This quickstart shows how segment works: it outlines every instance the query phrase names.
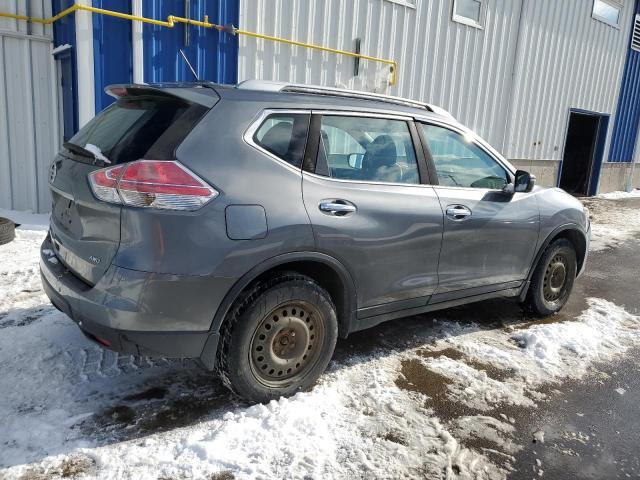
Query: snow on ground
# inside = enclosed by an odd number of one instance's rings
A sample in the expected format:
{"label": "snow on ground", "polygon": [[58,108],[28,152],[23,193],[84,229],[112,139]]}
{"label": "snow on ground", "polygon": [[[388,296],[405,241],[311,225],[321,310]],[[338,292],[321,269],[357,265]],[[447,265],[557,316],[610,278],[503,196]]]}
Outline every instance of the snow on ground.
{"label": "snow on ground", "polygon": [[607,193],[599,194],[597,198],[612,199],[638,198],[640,197],[640,189],[634,189],[629,192],[623,191],[616,191]]}
{"label": "snow on ground", "polygon": [[353,354],[334,360],[313,390],[264,405],[249,405],[232,398],[218,382],[192,362],[120,356],[89,343],[67,317],[50,306],[41,289],[37,264],[44,231],[17,229],[15,241],[0,248],[0,478],[232,478],[392,478],[407,477],[505,478],[512,469],[513,456],[520,448],[516,430],[524,414],[536,408],[558,382],[587,375],[592,365],[614,359],[640,343],[640,319],[605,299],[589,298],[588,307],[577,319],[559,318],[544,322],[484,324],[450,321],[416,320],[415,335],[409,345],[396,344],[364,354]]}
{"label": "snow on ground", "polygon": [[50,214],[34,214],[30,212],[26,212],[11,210],[0,209],[0,217],[11,219],[14,223],[22,225],[25,228],[32,230],[47,230],[48,228]]}
{"label": "snow on ground", "polygon": [[582,198],[583,203],[589,208],[592,225],[591,251],[598,251],[610,248],[615,248],[633,236],[640,234],[640,217],[637,213],[640,203],[629,204],[620,200],[628,199],[637,200],[633,197],[640,197],[639,189],[630,193],[620,192],[599,195],[603,198]]}

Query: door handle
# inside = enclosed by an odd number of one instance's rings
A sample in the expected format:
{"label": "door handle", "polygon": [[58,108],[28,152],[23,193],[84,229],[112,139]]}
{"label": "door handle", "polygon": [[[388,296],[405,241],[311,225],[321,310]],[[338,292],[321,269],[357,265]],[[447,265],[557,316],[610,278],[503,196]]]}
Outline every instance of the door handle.
{"label": "door handle", "polygon": [[344,216],[356,212],[357,209],[356,206],[344,200],[325,200],[320,202],[319,209],[324,213],[334,216]]}
{"label": "door handle", "polygon": [[463,205],[451,205],[446,208],[446,214],[450,219],[458,221],[463,220],[467,218],[473,214],[470,209]]}

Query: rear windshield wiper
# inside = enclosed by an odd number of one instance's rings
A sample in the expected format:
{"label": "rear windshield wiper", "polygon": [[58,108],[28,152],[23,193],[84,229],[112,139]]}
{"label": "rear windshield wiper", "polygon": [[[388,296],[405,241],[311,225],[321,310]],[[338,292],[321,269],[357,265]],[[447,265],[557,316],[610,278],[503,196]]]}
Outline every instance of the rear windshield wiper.
{"label": "rear windshield wiper", "polygon": [[85,157],[93,159],[97,159],[94,153],[76,144],[69,142],[64,142],[63,147],[72,152]]}
{"label": "rear windshield wiper", "polygon": [[69,142],[64,142],[63,147],[72,152],[76,154],[93,160],[94,164],[100,162],[100,164],[106,164],[107,162],[100,158],[93,152],[79,145]]}

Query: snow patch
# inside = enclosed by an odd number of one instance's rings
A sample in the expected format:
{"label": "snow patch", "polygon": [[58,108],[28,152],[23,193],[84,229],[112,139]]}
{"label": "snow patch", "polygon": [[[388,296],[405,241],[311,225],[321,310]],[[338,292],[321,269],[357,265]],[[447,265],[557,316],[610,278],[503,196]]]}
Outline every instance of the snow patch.
{"label": "snow patch", "polygon": [[628,192],[626,191],[616,191],[607,193],[599,194],[597,197],[607,199],[615,199],[636,198],[640,198],[640,189],[634,189]]}
{"label": "snow patch", "polygon": [[538,443],[544,443],[545,432],[543,430],[539,430],[533,433],[533,435],[534,441]]}
{"label": "snow patch", "polygon": [[[640,233],[640,215],[636,214],[637,209],[624,202],[603,200],[583,199],[583,203],[590,209],[591,219],[591,236],[590,251],[599,251],[608,248],[617,248],[629,239]],[[619,199],[627,198],[635,195],[618,196]],[[613,195],[609,200],[615,199]]]}
{"label": "snow patch", "polygon": [[[539,367],[555,378],[562,378],[569,375],[579,375],[585,372],[584,365],[588,362],[609,359],[613,355],[623,351],[633,342],[638,340],[638,327],[640,327],[640,318],[627,312],[622,308],[604,299],[588,298],[590,308],[580,315],[577,322],[566,322],[551,324],[536,325],[513,333],[512,337],[529,357],[535,360]],[[571,373],[567,372],[567,367],[571,367]]]}
{"label": "snow patch", "polygon": [[[135,367],[148,360],[117,355],[90,344],[72,321],[52,307],[42,291],[38,269],[39,247],[47,232],[35,230],[17,230],[15,242],[0,246],[0,416],[2,420],[0,475],[15,479],[33,468],[50,471],[75,454],[96,461],[90,465],[92,478],[201,478],[229,470],[236,478],[441,478],[506,478],[518,446],[515,440],[519,409],[531,409],[544,397],[540,386],[585,375],[593,362],[609,361],[640,342],[640,318],[607,300],[590,298],[587,309],[574,320],[525,326],[517,329],[498,328],[444,321],[416,330],[415,348],[388,349],[333,362],[313,390],[263,405],[247,406],[216,390],[216,382],[206,376],[206,388],[216,396],[217,403],[195,421],[152,434],[139,429],[134,423],[113,425],[111,429],[124,437],[110,437],[107,429],[89,429],[106,409],[125,404],[137,414],[138,404],[126,403],[125,398],[164,381],[178,392],[175,398],[188,406],[198,400],[199,390],[194,388],[192,379],[203,372],[170,361],[145,369]],[[407,359],[419,361],[421,365],[448,380],[443,401],[462,412],[447,417],[429,392],[407,391],[396,384]],[[141,412],[152,419],[160,407],[142,403],[150,410]],[[424,356],[424,351],[454,351],[454,355]],[[534,433],[536,441],[544,442],[544,431]]]}
{"label": "snow patch", "polygon": [[84,148],[93,154],[94,154],[95,158],[104,162],[105,163],[110,164],[111,162],[102,152],[102,150],[97,146],[93,144],[89,143],[87,143]]}
{"label": "snow patch", "polygon": [[36,214],[29,211],[21,211],[0,209],[0,217],[7,218],[20,225],[19,229],[26,230],[48,230],[50,214]]}
{"label": "snow patch", "polygon": [[64,51],[71,49],[73,47],[69,44],[62,44],[52,49],[51,55],[55,55]]}

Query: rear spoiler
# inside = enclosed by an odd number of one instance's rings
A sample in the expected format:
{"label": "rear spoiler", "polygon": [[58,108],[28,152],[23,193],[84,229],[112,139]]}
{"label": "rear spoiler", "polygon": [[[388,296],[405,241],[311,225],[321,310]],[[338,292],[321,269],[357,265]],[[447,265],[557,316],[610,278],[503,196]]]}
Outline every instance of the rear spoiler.
{"label": "rear spoiler", "polygon": [[211,109],[217,103],[220,98],[213,87],[214,84],[207,82],[200,83],[178,83],[156,84],[116,84],[110,85],[105,88],[105,93],[115,98],[142,96],[147,95],[162,96],[180,99],[192,103],[196,103]]}

